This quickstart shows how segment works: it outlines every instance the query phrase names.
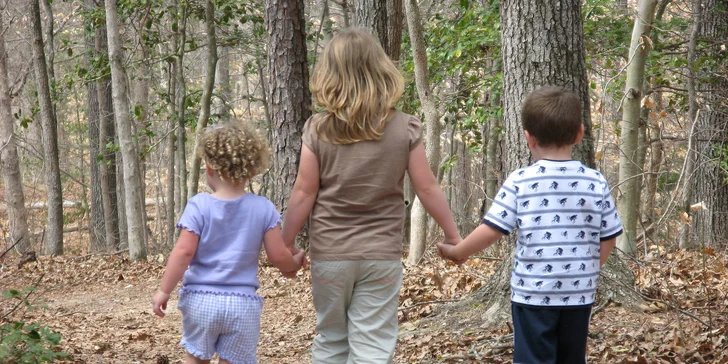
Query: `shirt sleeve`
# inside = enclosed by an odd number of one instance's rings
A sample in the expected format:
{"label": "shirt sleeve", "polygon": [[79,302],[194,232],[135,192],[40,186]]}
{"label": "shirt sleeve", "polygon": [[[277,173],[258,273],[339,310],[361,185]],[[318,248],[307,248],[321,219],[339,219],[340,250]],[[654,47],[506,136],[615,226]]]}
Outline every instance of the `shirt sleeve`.
{"label": "shirt sleeve", "polygon": [[408,123],[409,147],[410,151],[414,150],[423,140],[422,128],[422,122],[416,117],[410,116]]}
{"label": "shirt sleeve", "polygon": [[268,201],[267,205],[267,209],[265,221],[265,228],[264,233],[276,227],[280,223],[282,219],[281,215],[275,206],[272,202]]}
{"label": "shirt sleeve", "polygon": [[315,124],[313,120],[315,116],[311,116],[305,123],[302,136],[303,144],[316,154],[317,152],[318,136],[316,133],[316,128]]}
{"label": "shirt sleeve", "polygon": [[619,216],[607,182],[603,179],[602,186],[602,192],[603,196],[601,204],[602,211],[602,216],[600,228],[600,241],[604,241],[612,239],[622,234],[623,230]]}
{"label": "shirt sleeve", "polygon": [[515,182],[514,173],[505,181],[493,200],[493,203],[483,219],[483,223],[492,227],[508,236],[517,226],[517,194],[518,188]]}
{"label": "shirt sleeve", "polygon": [[196,234],[196,235],[201,236],[205,226],[204,216],[202,208],[203,208],[202,199],[193,197],[192,199],[188,200],[183,213],[179,221],[176,226],[179,229],[184,229]]}

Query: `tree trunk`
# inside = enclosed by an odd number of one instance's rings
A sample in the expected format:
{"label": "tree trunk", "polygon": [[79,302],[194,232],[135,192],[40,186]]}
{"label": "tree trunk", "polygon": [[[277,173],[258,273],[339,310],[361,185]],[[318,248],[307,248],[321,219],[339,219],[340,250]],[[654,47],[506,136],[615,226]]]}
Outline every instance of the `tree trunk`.
{"label": "tree trunk", "polygon": [[388,33],[387,38],[388,42],[388,46],[385,50],[395,64],[399,64],[401,53],[402,35],[404,24],[404,8],[403,0],[387,0],[387,4],[388,24],[387,23]]}
{"label": "tree trunk", "polygon": [[[176,112],[176,77],[175,64],[170,62],[169,67],[168,86],[169,106],[169,114],[168,127],[169,133],[167,141],[168,158],[167,163],[167,177],[166,204],[166,244],[169,248],[174,246],[176,220],[175,211],[175,165],[176,161],[175,154],[175,150],[176,146],[175,142],[176,138],[175,130],[177,122],[174,116]],[[173,44],[177,45],[177,36],[175,35],[173,39]]]}
{"label": "tree trunk", "polygon": [[134,261],[146,258],[146,245],[144,239],[144,230],[142,215],[144,206],[142,202],[144,191],[139,174],[140,170],[136,146],[133,140],[128,93],[126,82],[126,73],[123,62],[122,49],[122,40],[120,34],[117,12],[116,0],[107,0],[105,4],[109,50],[109,59],[111,68],[114,106],[117,130],[123,161],[123,168],[125,195],[125,205],[130,259]]}
{"label": "tree trunk", "polygon": [[635,21],[629,50],[630,62],[627,69],[627,77],[622,119],[620,123],[620,144],[619,183],[617,187],[617,202],[620,218],[623,224],[624,232],[618,239],[618,247],[623,253],[633,255],[636,249],[637,210],[639,202],[637,198],[637,176],[639,172],[636,162],[636,156],[638,143],[639,123],[641,102],[643,97],[643,89],[645,62],[650,50],[649,38],[657,4],[657,0],[639,0],[638,11]]}
{"label": "tree trunk", "polygon": [[[499,129],[500,128],[499,121],[495,117],[489,121],[487,128],[488,127],[485,174],[486,196],[483,202],[487,202],[483,212],[483,214],[489,209],[493,199],[497,193],[498,179],[497,153],[498,149],[500,136]],[[490,104],[494,107],[498,107],[500,104],[500,97],[495,95],[493,102]]]}
{"label": "tree trunk", "polygon": [[22,185],[22,175],[20,170],[19,161],[14,132],[15,120],[12,114],[9,76],[7,65],[7,55],[5,45],[5,26],[2,12],[0,10],[0,148],[0,167],[2,171],[8,220],[10,231],[11,244],[16,244],[16,248],[19,252],[23,253],[31,249],[28,233],[27,213]]}
{"label": "tree trunk", "polygon": [[[660,120],[656,119],[651,121],[649,129],[649,140],[653,141],[651,142],[650,162],[645,183],[645,192],[642,216],[647,223],[647,227],[657,218],[656,210],[656,194],[660,168],[662,164],[663,157],[664,145],[661,139],[662,137],[661,133]],[[662,104],[661,100],[661,95],[658,95],[658,105]],[[658,110],[662,111],[662,107],[658,106]]]}
{"label": "tree trunk", "polygon": [[57,137],[57,126],[54,122],[53,111],[45,55],[41,22],[39,0],[30,0],[30,6],[33,58],[42,125],[46,182],[48,201],[48,225],[45,232],[46,245],[45,254],[59,255],[63,253],[63,221],[62,198],[62,188],[61,184]]}
{"label": "tree trunk", "polygon": [[[90,185],[91,190],[89,248],[91,252],[100,252],[106,248],[106,227],[103,200],[102,181],[99,157],[101,153],[100,138],[100,121],[99,102],[97,90],[97,82],[90,80],[87,84],[87,112],[89,147]],[[86,67],[94,75],[93,58],[97,56],[94,37],[92,30],[94,28],[92,19],[89,17],[85,19],[85,44],[86,50],[85,59]],[[96,7],[94,1],[86,0],[85,4],[89,10]]]}
{"label": "tree trunk", "polygon": [[189,182],[189,189],[187,195],[190,198],[198,193],[199,180],[201,163],[201,156],[196,152],[199,146],[199,142],[207,126],[210,115],[212,94],[215,84],[216,65],[218,60],[215,30],[214,5],[213,0],[207,0],[205,11],[205,25],[207,36],[208,47],[206,75],[201,102],[201,108],[197,123],[195,135],[194,153]]}
{"label": "tree trunk", "polygon": [[[707,81],[701,85],[703,104],[697,119],[696,132],[696,150],[701,159],[695,171],[693,198],[694,203],[703,202],[707,209],[696,211],[693,217],[693,236],[696,245],[716,247],[723,246],[728,242],[728,173],[724,164],[728,159],[728,108],[724,102],[728,97],[728,78],[724,72],[722,78],[714,75],[702,75]],[[703,4],[703,24],[701,38],[712,45],[709,49],[712,57],[718,57],[721,51],[718,45],[728,39],[728,0],[705,0]]]}
{"label": "tree trunk", "polygon": [[388,27],[387,0],[353,0],[351,4],[354,8],[355,20],[355,26],[366,28],[371,31],[372,35],[377,38],[387,54],[391,56],[390,44],[388,38]]}
{"label": "tree trunk", "polygon": [[177,207],[177,215],[180,216],[184,210],[187,200],[187,171],[186,148],[186,124],[185,120],[186,108],[186,86],[184,74],[184,59],[186,38],[186,25],[189,14],[188,7],[186,0],[182,0],[178,5],[181,10],[180,23],[178,27],[179,34],[176,46],[177,55],[175,59],[176,82],[177,88],[177,119],[178,123],[177,132],[177,160],[179,200]]}
{"label": "tree trunk", "polygon": [[[411,41],[415,71],[415,78],[418,95],[425,115],[424,122],[426,130],[425,138],[427,159],[431,170],[437,177],[440,163],[440,116],[429,84],[427,62],[426,46],[422,28],[422,24],[417,0],[405,0],[407,24]],[[425,252],[427,239],[427,214],[419,198],[415,198],[412,210],[410,233],[410,243],[408,261],[410,265],[418,264]]]}
{"label": "tree trunk", "polygon": [[285,211],[287,201],[296,178],[302,142],[301,137],[304,124],[311,114],[310,107],[311,99],[308,86],[309,78],[307,60],[306,37],[303,0],[266,0],[265,18],[268,46],[269,101],[272,126],[274,160],[273,167],[273,201],[280,211]]}
{"label": "tree trunk", "polygon": [[[126,232],[122,236],[120,219],[124,216],[119,208],[124,203],[117,191],[117,167],[116,154],[112,148],[116,142],[115,121],[111,79],[105,66],[95,71],[98,75],[98,81],[96,86],[99,109],[99,148],[102,158],[99,164],[100,175],[106,240],[104,247],[107,251],[114,251],[118,249],[121,241],[126,242]],[[95,42],[96,56],[105,58],[108,52],[106,21],[98,22],[95,32]]]}
{"label": "tree trunk", "polygon": [[213,114],[220,118],[222,120],[229,120],[231,116],[231,104],[232,100],[230,74],[231,57],[229,53],[230,51],[228,47],[221,47],[219,50],[219,56],[215,78],[217,84],[216,89],[220,90],[219,97],[215,99]]}
{"label": "tree trunk", "polygon": [[[688,111],[688,125],[687,123],[689,143],[686,154],[685,169],[683,177],[684,181],[680,209],[683,214],[689,217],[693,189],[692,182],[693,175],[696,168],[697,156],[695,149],[696,141],[696,137],[693,126],[696,121],[698,109],[696,90],[697,86],[696,71],[695,73],[696,61],[697,41],[700,30],[700,19],[701,7],[700,0],[691,0],[692,16],[692,28],[688,45],[687,85],[689,110]],[[690,236],[691,224],[681,220],[679,243],[679,248],[686,249],[691,246],[692,240]]]}

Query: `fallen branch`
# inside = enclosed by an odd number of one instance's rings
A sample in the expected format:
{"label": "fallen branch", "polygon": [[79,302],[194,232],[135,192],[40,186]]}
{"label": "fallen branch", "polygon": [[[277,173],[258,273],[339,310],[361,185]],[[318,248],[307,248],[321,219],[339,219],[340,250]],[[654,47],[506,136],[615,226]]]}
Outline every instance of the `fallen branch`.
{"label": "fallen branch", "polygon": [[413,304],[409,306],[403,307],[398,308],[398,311],[401,311],[424,305],[435,304],[447,303],[456,302],[460,301],[460,299],[450,299],[448,300],[437,300],[421,302]]}

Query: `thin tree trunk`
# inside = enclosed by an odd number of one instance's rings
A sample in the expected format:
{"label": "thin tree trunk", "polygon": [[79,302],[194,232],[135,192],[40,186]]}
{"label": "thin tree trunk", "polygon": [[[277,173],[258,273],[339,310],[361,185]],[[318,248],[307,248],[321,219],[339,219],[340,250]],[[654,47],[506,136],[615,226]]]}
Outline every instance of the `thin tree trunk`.
{"label": "thin tree trunk", "polygon": [[185,120],[186,108],[186,86],[184,74],[184,59],[186,38],[186,25],[189,14],[187,0],[181,0],[178,6],[181,10],[180,23],[178,27],[179,32],[178,43],[175,45],[177,50],[177,55],[175,59],[176,80],[177,90],[177,118],[178,122],[177,133],[177,160],[179,200],[177,207],[177,213],[180,217],[187,203],[187,170],[186,147],[186,124]]}
{"label": "thin tree trunk", "polygon": [[[167,173],[166,208],[166,245],[171,248],[174,244],[176,219],[175,212],[175,165],[176,161],[175,156],[175,141],[176,137],[175,130],[177,126],[177,122],[174,116],[176,112],[176,77],[175,64],[170,62],[169,67],[168,97],[169,96],[169,115],[168,125],[169,133],[167,143],[168,156],[167,165]],[[175,35],[173,40],[173,44],[177,44],[177,36]]]}
{"label": "thin tree trunk", "polygon": [[229,48],[224,46],[219,48],[219,58],[217,64],[217,69],[215,77],[216,85],[217,83],[216,89],[219,90],[219,97],[215,99],[214,106],[214,114],[222,120],[229,120],[231,116],[231,110],[230,110],[232,99],[231,90],[230,71],[231,57]]}
{"label": "thin tree trunk", "polygon": [[[117,191],[117,162],[116,153],[111,149],[116,143],[115,121],[111,79],[105,66],[95,71],[99,73],[96,87],[99,110],[99,148],[102,158],[99,164],[101,180],[102,201],[104,216],[106,241],[104,246],[107,251],[115,251],[120,247],[120,243],[126,244],[126,230],[122,232],[121,220],[124,216],[123,211],[123,201]],[[106,21],[98,22],[95,31],[95,42],[96,56],[108,54]]]}
{"label": "thin tree trunk", "polygon": [[[497,154],[500,136],[499,129],[499,120],[494,118],[490,120],[489,119],[487,140],[488,140],[486,156],[485,176],[486,182],[486,197],[483,201],[487,201],[485,211],[490,208],[493,199],[497,193],[498,179]],[[491,105],[495,107],[499,106],[500,102],[500,97],[496,95]]]}
{"label": "thin tree trunk", "polygon": [[[437,177],[440,163],[440,117],[429,82],[428,76],[426,46],[422,28],[422,23],[417,0],[406,0],[406,16],[412,48],[415,70],[415,78],[418,95],[425,115],[424,122],[426,130],[425,138],[427,159],[431,170]],[[419,198],[415,198],[412,210],[410,238],[410,245],[408,259],[410,265],[418,264],[425,252],[427,236],[427,214]]]}
{"label": "thin tree trunk", "polygon": [[[210,115],[212,94],[215,83],[216,66],[218,60],[215,30],[214,5],[213,0],[207,0],[205,11],[205,25],[207,36],[208,47],[206,76],[201,103],[201,108],[196,127],[195,140],[193,151],[198,150],[199,142],[207,126]],[[187,194],[189,198],[197,194],[198,190],[201,162],[201,157],[195,152],[193,157],[193,161],[189,181],[189,189]]]}
{"label": "thin tree trunk", "polygon": [[302,142],[301,137],[304,124],[311,114],[310,107],[311,98],[308,86],[309,80],[306,44],[306,34],[304,16],[304,0],[267,0],[265,4],[265,20],[268,44],[268,70],[270,86],[268,90],[272,128],[274,160],[273,165],[273,201],[280,211],[285,211],[287,201],[296,178]]}
{"label": "thin tree trunk", "polygon": [[399,64],[401,53],[402,36],[404,24],[404,7],[403,0],[387,0],[387,6],[388,22],[387,26],[388,30],[388,42],[387,53],[395,64]]}
{"label": "thin tree trunk", "polygon": [[117,11],[116,0],[106,0],[105,4],[109,50],[109,57],[111,69],[115,116],[123,162],[125,197],[125,203],[128,233],[129,254],[132,261],[146,259],[146,245],[144,239],[144,230],[142,215],[144,206],[141,202],[144,195],[144,191],[139,174],[140,169],[137,153],[137,148],[133,140],[128,92],[126,82],[126,71],[123,63],[122,48]]}
{"label": "thin tree trunk", "polygon": [[[100,144],[100,119],[99,104],[96,81],[87,81],[87,102],[86,106],[87,114],[89,146],[90,184],[91,193],[89,247],[91,252],[98,252],[104,250],[106,246],[106,227],[104,210],[101,172],[99,158],[101,153]],[[91,18],[87,17],[84,21],[85,25],[85,45],[86,49],[85,60],[86,66],[92,74],[96,73],[93,67],[93,59],[96,55],[95,40],[92,30],[94,26]],[[85,0],[86,9],[93,9],[97,6],[93,0]]]}
{"label": "thin tree trunk", "polygon": [[35,78],[38,86],[37,90],[42,124],[46,182],[48,201],[48,225],[45,232],[46,245],[45,254],[59,255],[63,253],[63,223],[62,194],[57,137],[57,126],[54,122],[53,111],[45,55],[41,22],[39,0],[30,0],[30,8],[33,56],[33,64],[35,71]]}
{"label": "thin tree trunk", "polygon": [[5,44],[5,27],[2,10],[0,12],[0,149],[0,166],[2,170],[8,221],[10,229],[11,244],[15,244],[18,251],[22,253],[31,249],[28,233],[27,213],[22,185],[22,175],[20,170],[19,161],[14,132],[15,120],[12,114],[9,76],[7,64],[7,56]]}
{"label": "thin tree trunk", "polygon": [[[696,91],[697,87],[696,70],[696,52],[698,36],[700,32],[700,19],[701,7],[700,0],[691,0],[692,16],[692,27],[688,45],[687,85],[688,93],[688,135],[690,140],[686,156],[686,166],[683,178],[684,182],[682,194],[681,211],[686,216],[690,216],[690,207],[693,192],[692,179],[696,168],[697,156],[695,149],[696,141],[696,135],[694,132],[693,124],[697,122],[698,105]],[[679,248],[684,249],[690,248],[692,244],[692,240],[690,236],[691,224],[683,221],[681,224],[679,242]]]}
{"label": "thin tree trunk", "polygon": [[644,95],[643,90],[645,63],[651,46],[647,40],[650,34],[657,4],[657,0],[639,0],[637,15],[635,19],[629,53],[630,62],[627,69],[627,77],[622,119],[620,123],[620,144],[619,183],[617,187],[617,202],[619,214],[623,224],[624,232],[618,239],[618,248],[625,254],[634,255],[636,248],[637,211],[639,202],[637,198],[637,176],[639,172],[636,160],[636,155],[638,143],[639,123],[641,101]]}
{"label": "thin tree trunk", "polygon": [[[660,119],[652,120],[649,130],[649,139],[654,142],[651,143],[650,163],[646,177],[645,185],[646,195],[644,196],[643,213],[642,211],[643,219],[647,222],[646,227],[656,220],[656,194],[660,168],[662,164],[664,147],[661,134]],[[657,98],[660,100],[662,96],[658,94]],[[662,105],[661,100],[656,103]],[[658,106],[658,110],[662,110],[661,106]]]}

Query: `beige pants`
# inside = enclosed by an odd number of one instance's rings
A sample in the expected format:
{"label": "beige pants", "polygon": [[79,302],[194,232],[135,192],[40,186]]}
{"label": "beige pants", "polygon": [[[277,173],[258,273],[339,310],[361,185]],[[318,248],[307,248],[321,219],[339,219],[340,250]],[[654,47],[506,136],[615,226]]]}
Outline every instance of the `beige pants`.
{"label": "beige pants", "polygon": [[361,261],[313,261],[311,266],[313,298],[317,316],[316,329],[317,333],[312,348],[312,359],[315,364],[373,363],[392,363],[398,332],[398,322],[397,313],[400,287],[402,282],[402,263],[398,260],[363,260]]}

